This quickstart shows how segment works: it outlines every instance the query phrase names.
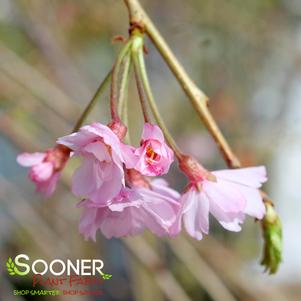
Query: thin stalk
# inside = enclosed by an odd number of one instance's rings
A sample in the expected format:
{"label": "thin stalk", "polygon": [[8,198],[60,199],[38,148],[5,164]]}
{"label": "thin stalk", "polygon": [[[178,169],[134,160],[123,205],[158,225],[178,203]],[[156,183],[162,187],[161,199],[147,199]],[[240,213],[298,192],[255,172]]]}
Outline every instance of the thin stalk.
{"label": "thin stalk", "polygon": [[120,115],[123,122],[127,127],[128,129],[125,137],[124,138],[125,143],[130,144],[131,144],[131,139],[129,127],[129,123],[128,106],[128,98],[126,98],[123,103],[123,105],[121,109]]}
{"label": "thin stalk", "polygon": [[148,123],[150,122],[150,119],[147,108],[145,97],[143,89],[143,84],[141,81],[139,74],[139,65],[138,60],[136,55],[133,59],[134,63],[135,79],[137,87],[138,93],[139,98],[142,111],[144,119],[145,122]]}
{"label": "thin stalk", "polygon": [[118,106],[118,112],[124,125],[128,128],[125,138],[124,136],[124,141],[129,145],[131,141],[129,129],[128,104],[128,92],[129,76],[131,68],[132,63],[132,59],[130,55],[129,54],[125,60],[124,67],[121,80],[119,95]]}
{"label": "thin stalk", "polygon": [[148,77],[145,65],[144,56],[142,47],[139,47],[138,51],[133,53],[137,62],[138,66],[139,75],[143,84],[145,93],[146,93],[147,99],[148,101],[153,114],[158,124],[162,130],[168,143],[173,150],[176,156],[180,161],[183,155],[169,131],[166,126],[161,116],[156,103],[154,99],[152,91],[150,86]]}
{"label": "thin stalk", "polygon": [[78,131],[86,119],[88,115],[89,115],[96,104],[98,99],[103,93],[106,88],[107,87],[112,75],[112,69],[106,76],[105,78],[100,84],[98,88],[90,101],[78,120],[75,125],[72,132],[74,132]]}
{"label": "thin stalk", "polygon": [[123,61],[123,60],[128,53],[132,44],[129,40],[124,47],[121,50],[114,65],[112,75],[111,89],[110,102],[111,115],[113,120],[118,121],[120,120],[118,113],[117,102],[118,92],[118,77],[120,72],[120,68]]}
{"label": "thin stalk", "polygon": [[132,60],[130,55],[126,55],[128,56],[123,60],[125,60],[122,74],[121,79],[119,94],[118,105],[118,113],[121,115],[124,107],[128,97],[128,90],[129,76],[131,64]]}

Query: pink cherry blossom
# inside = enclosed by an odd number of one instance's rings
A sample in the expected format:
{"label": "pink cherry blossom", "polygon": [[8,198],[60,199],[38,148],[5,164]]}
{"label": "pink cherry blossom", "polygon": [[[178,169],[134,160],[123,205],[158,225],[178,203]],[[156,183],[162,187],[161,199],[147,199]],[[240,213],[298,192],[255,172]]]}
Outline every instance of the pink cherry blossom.
{"label": "pink cherry blossom", "polygon": [[127,145],[123,145],[123,153],[125,161],[127,168],[134,168],[142,174],[148,176],[156,176],[161,175],[167,173],[171,164],[174,160],[174,155],[172,150],[168,146],[165,142],[163,133],[159,127],[146,122],[144,126],[142,135],[141,139],[141,143],[140,147],[136,148]]}
{"label": "pink cherry blossom", "polygon": [[96,241],[96,233],[99,228],[104,236],[108,238],[141,234],[146,229],[148,229],[158,236],[169,235],[170,230],[175,221],[179,207],[179,199],[180,195],[175,191],[168,187],[167,183],[163,180],[155,180],[150,183],[150,188],[140,187],[122,188],[119,194],[107,205],[100,205],[96,207],[95,203],[88,200],[82,202],[78,205],[84,208],[81,216],[79,228],[80,233],[84,235],[86,239],[90,238]]}
{"label": "pink cherry blossom", "polygon": [[47,150],[46,152],[24,153],[20,154],[17,158],[17,162],[21,165],[25,167],[31,167],[29,173],[29,177],[36,185],[37,191],[42,193],[47,197],[51,196],[55,190],[57,182],[59,178],[61,170],[63,169],[69,157],[70,150],[64,146],[58,145],[51,149]]}
{"label": "pink cherry blossom", "polygon": [[215,171],[206,175],[197,181],[190,183],[187,191],[182,195],[181,200],[182,208],[173,229],[173,234],[179,233],[181,226],[181,218],[187,232],[193,237],[199,240],[203,238],[203,234],[208,234],[209,228],[209,213],[211,213],[225,229],[236,232],[241,230],[240,224],[243,223],[246,214],[254,217],[258,219],[262,219],[265,213],[265,207],[260,193],[258,189],[267,180],[265,167],[254,167],[231,170],[227,170]]}
{"label": "pink cherry blossom", "polygon": [[116,196],[124,185],[123,159],[120,146],[121,144],[120,140],[117,136],[108,126],[98,123],[94,123],[83,127],[77,132],[72,134],[58,139],[58,143],[65,145],[74,151],[74,156],[78,156],[82,158],[82,164],[76,171],[73,176],[72,183],[72,192],[77,196],[87,198],[96,204],[105,204]]}

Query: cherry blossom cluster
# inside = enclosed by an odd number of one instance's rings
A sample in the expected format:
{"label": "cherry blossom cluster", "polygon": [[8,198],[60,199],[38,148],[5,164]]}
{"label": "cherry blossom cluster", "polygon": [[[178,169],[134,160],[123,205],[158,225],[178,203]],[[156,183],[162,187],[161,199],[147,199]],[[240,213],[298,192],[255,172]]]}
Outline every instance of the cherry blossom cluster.
{"label": "cherry blossom cluster", "polygon": [[[150,19],[136,1],[126,1],[130,14],[129,38],[117,37],[113,41],[121,41],[123,45],[111,69],[80,116],[71,134],[57,139],[55,146],[45,152],[23,153],[16,158],[19,164],[30,168],[28,175],[31,181],[36,184],[36,190],[49,197],[53,194],[62,171],[71,157],[80,157],[81,164],[74,173],[72,179],[72,193],[81,200],[76,206],[82,210],[78,230],[85,238],[95,240],[98,229],[107,238],[137,235],[148,229],[157,236],[175,237],[180,233],[183,227],[191,237],[200,240],[209,232],[209,216],[212,215],[225,230],[239,232],[247,215],[261,221],[264,240],[264,253],[262,263],[270,273],[276,273],[282,258],[282,228],[280,219],[271,201],[265,193],[259,190],[263,183],[267,181],[266,168],[262,166],[214,171],[207,170],[193,157],[182,152],[168,129],[158,107],[152,91],[144,58],[149,53],[144,41],[146,35],[151,36],[151,41],[159,51],[191,102],[195,110],[204,122],[207,129],[216,141],[224,157],[231,167],[239,165],[210,112],[207,107],[207,98],[186,73]],[[139,146],[132,146],[127,136],[129,83],[133,72],[144,122]],[[109,82],[111,86],[109,102],[110,106],[111,122],[106,125],[97,122],[89,125],[82,126],[92,109],[103,94]],[[168,182],[162,178],[176,159],[187,180],[186,186],[180,193],[170,187]]]}
{"label": "cherry blossom cluster", "polygon": [[108,238],[140,234],[147,229],[158,236],[175,236],[179,234],[183,226],[189,235],[198,240],[202,239],[203,235],[209,233],[209,214],[213,215],[224,228],[230,231],[240,231],[246,215],[262,219],[265,213],[265,207],[259,189],[267,179],[265,167],[261,166],[231,170],[207,171],[197,160],[190,156],[184,155],[178,158],[179,167],[188,179],[188,183],[182,194],[171,188],[163,178],[157,178],[168,172],[171,165],[174,161],[174,152],[166,143],[161,129],[155,124],[145,123],[143,129],[139,147],[134,147],[123,142],[127,129],[121,122],[113,122],[108,125],[97,123],[84,126],[76,132],[58,139],[55,147],[43,153],[23,153],[18,156],[17,161],[22,165],[30,168],[29,177],[36,184],[37,190],[43,193],[48,197],[52,195],[54,191],[61,172],[70,156],[81,157],[81,164],[74,173],[72,181],[72,191],[75,196],[82,199],[78,205],[82,210],[78,231],[86,237],[95,240],[98,229]]}

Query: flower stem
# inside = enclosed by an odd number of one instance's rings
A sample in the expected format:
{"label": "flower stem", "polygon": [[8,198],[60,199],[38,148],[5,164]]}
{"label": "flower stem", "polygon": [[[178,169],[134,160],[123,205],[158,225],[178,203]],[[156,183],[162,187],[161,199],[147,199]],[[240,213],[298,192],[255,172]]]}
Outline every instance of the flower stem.
{"label": "flower stem", "polygon": [[122,75],[119,93],[118,108],[118,112],[124,125],[128,128],[126,135],[124,138],[124,141],[129,144],[130,144],[130,137],[129,128],[128,123],[129,125],[128,110],[128,92],[129,76],[132,62],[132,58],[129,54],[125,59],[124,67]]}
{"label": "flower stem", "polygon": [[98,99],[103,93],[106,88],[107,87],[112,75],[112,69],[106,76],[105,78],[100,84],[98,88],[90,101],[78,120],[72,131],[73,132],[74,132],[78,131],[96,104]]}
{"label": "flower stem", "polygon": [[114,65],[112,73],[111,89],[110,102],[111,116],[114,121],[120,121],[120,117],[119,119],[117,104],[118,78],[120,71],[121,64],[128,53],[130,49],[132,42],[131,40],[126,43],[126,44],[121,50]]}
{"label": "flower stem", "polygon": [[137,55],[134,55],[133,59],[134,63],[135,79],[137,87],[139,98],[143,115],[144,119],[145,122],[148,123],[151,121],[148,112],[146,102],[143,89],[143,84],[141,81],[139,74],[139,64]]}
{"label": "flower stem", "polygon": [[118,113],[121,115],[127,101],[128,95],[128,90],[129,76],[131,64],[131,57],[129,54],[125,59],[124,66],[122,74],[120,88],[119,92],[118,107]]}
{"label": "flower stem", "polygon": [[[143,50],[143,37],[136,37],[137,44],[137,48],[134,48],[135,43],[134,41],[132,51],[134,58],[134,62],[137,62],[138,75],[142,82],[147,99],[155,119],[162,130],[168,143],[173,150],[177,158],[181,160],[183,155],[169,131],[166,126],[161,116],[156,103],[150,86],[148,77],[145,65]],[[138,44],[139,40],[140,38],[140,43]]]}

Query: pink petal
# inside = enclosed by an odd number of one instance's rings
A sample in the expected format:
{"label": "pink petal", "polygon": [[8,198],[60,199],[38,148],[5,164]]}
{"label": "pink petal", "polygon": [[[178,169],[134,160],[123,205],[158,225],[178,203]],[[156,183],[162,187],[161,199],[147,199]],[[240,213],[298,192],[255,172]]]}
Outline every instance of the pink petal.
{"label": "pink petal", "polygon": [[151,181],[151,183],[150,183],[153,190],[161,194],[171,198],[177,202],[178,203],[179,203],[180,195],[177,191],[169,187],[168,182],[162,178],[156,178],[156,179]]}
{"label": "pink petal", "polygon": [[85,239],[92,239],[96,242],[96,233],[101,224],[101,222],[105,219],[107,214],[108,214],[108,210],[105,208],[97,208],[99,209],[85,207],[81,215],[79,226],[79,232],[83,235],[84,235]]}
{"label": "pink petal", "polygon": [[105,125],[98,123],[94,123],[91,125],[87,125],[82,127],[77,133],[73,133],[70,135],[62,137],[57,140],[57,143],[64,145],[70,148],[75,151],[79,151],[88,144],[94,142],[97,140],[102,140],[104,143],[112,148],[112,155],[114,162],[118,163],[122,161],[122,157],[120,147],[120,141],[118,137],[114,134],[110,128]]}
{"label": "pink petal", "polygon": [[45,159],[46,155],[46,153],[38,152],[34,152],[36,153],[23,153],[18,155],[17,158],[17,162],[21,165],[27,167],[29,167],[40,163]]}
{"label": "pink petal", "polygon": [[130,207],[134,207],[138,208],[142,206],[143,202],[143,200],[141,196],[136,190],[127,188],[128,187],[123,187],[125,188],[122,188],[118,195],[113,199],[112,203],[108,206],[111,211],[123,211],[125,208]]}
{"label": "pink petal", "polygon": [[241,191],[244,195],[247,201],[247,204],[245,209],[244,212],[245,213],[258,219],[262,219],[264,216],[266,211],[265,206],[263,202],[262,197],[258,189],[248,187],[244,186],[241,186],[240,189]]}
{"label": "pink petal", "polygon": [[198,192],[192,188],[182,196],[183,208],[183,220],[185,228],[188,234],[198,240],[202,239],[203,235],[202,233],[208,234],[209,228],[209,202],[207,198],[203,194]]}
{"label": "pink petal", "polygon": [[135,155],[135,151],[136,149],[132,146],[121,143],[121,148],[123,159],[122,161],[125,163],[126,168],[131,169],[135,168],[136,165],[139,159],[139,157]]}
{"label": "pink petal", "polygon": [[217,179],[217,182],[207,181],[207,180],[203,182],[203,190],[206,195],[211,203],[215,203],[222,211],[227,212],[241,212],[245,209],[246,205],[246,200],[240,189],[239,189],[241,185],[219,179]]}
{"label": "pink petal", "polygon": [[[174,235],[171,233],[171,229],[176,219],[179,209],[180,209],[179,196],[175,191],[167,187],[167,182],[162,179],[156,181],[152,181],[151,184],[152,189],[140,188],[136,188],[135,191],[140,195],[140,199],[139,210],[139,216],[137,216],[137,220],[153,233],[159,236],[170,235]],[[176,194],[176,198],[174,197]]]}
{"label": "pink petal", "polygon": [[155,178],[155,179],[151,181],[152,186],[155,187],[161,188],[165,188],[169,187],[169,183],[163,178]]}
{"label": "pink petal", "polygon": [[86,130],[91,133],[93,133],[98,136],[103,138],[105,144],[112,146],[119,146],[120,142],[119,138],[116,135],[109,127],[100,123],[94,123],[90,126],[86,126],[85,129]]}
{"label": "pink petal", "polygon": [[137,218],[143,226],[149,230],[154,234],[160,237],[164,236],[169,235],[169,225],[165,223],[161,216],[157,214],[149,204],[145,204],[143,207],[139,208],[139,215]]}
{"label": "pink petal", "polygon": [[49,180],[53,173],[54,167],[52,163],[50,162],[42,162],[32,167],[29,173],[29,175],[32,181],[37,182],[43,182]]}
{"label": "pink petal", "polygon": [[102,178],[104,181],[98,188],[91,192],[90,191],[89,197],[95,204],[95,206],[102,205],[103,203],[107,203],[117,196],[121,189],[124,185],[124,176],[123,171],[120,170],[119,167],[114,164],[107,164],[106,166],[106,170],[107,174]]}
{"label": "pink petal", "polygon": [[137,220],[137,216],[139,218],[140,214],[138,209],[134,207],[129,207],[121,212],[115,212],[111,211],[108,215],[103,221],[100,228],[106,238],[118,237],[116,238],[132,235],[136,235],[142,233],[144,229],[143,225]]}
{"label": "pink petal", "polygon": [[102,138],[105,144],[111,147],[112,151],[112,157],[114,161],[117,165],[124,161],[123,160],[123,159],[121,151],[121,143],[119,139],[115,134],[108,126],[98,123],[94,123],[90,126],[86,126],[86,130],[90,133],[97,135]]}
{"label": "pink petal", "polygon": [[121,212],[125,210],[126,208],[130,207],[134,207],[138,208],[141,207],[142,203],[142,200],[135,200],[137,201],[126,202],[128,203],[123,202],[119,203],[115,203],[111,204],[108,206],[111,211]]}
{"label": "pink petal", "polygon": [[226,212],[219,206],[218,206],[216,202],[210,202],[209,207],[210,212],[218,221],[224,228],[230,231],[232,231],[237,232],[241,230],[240,224],[244,221],[245,216],[244,216],[243,212]]}
{"label": "pink petal", "polygon": [[99,137],[93,133],[91,133],[81,128],[79,132],[73,133],[69,135],[58,138],[56,142],[59,144],[64,145],[68,147],[74,151],[78,151],[86,145],[93,141],[95,139]]}
{"label": "pink petal", "polygon": [[158,235],[164,235],[168,234],[169,228],[172,226],[176,219],[176,217],[180,207],[178,202],[171,198],[154,191],[142,188],[137,190],[144,200],[143,204],[143,208],[145,209],[148,216],[148,222],[151,222],[146,226],[154,233]]}
{"label": "pink petal", "polygon": [[243,223],[244,219],[245,218],[235,218],[234,220],[230,222],[226,222],[220,221],[220,223],[223,227],[224,228],[229,231],[236,232],[242,231],[241,230],[241,226],[239,226]]}
{"label": "pink petal", "polygon": [[104,161],[109,162],[111,161],[111,157],[106,146],[100,141],[95,142],[91,143],[90,143],[84,147],[84,150],[94,155],[100,162]]}
{"label": "pink petal", "polygon": [[164,136],[160,128],[156,125],[151,124],[149,123],[145,123],[144,126],[142,136],[142,140],[144,141],[152,139],[157,140],[162,143],[163,141],[164,143]]}
{"label": "pink petal", "polygon": [[61,173],[57,172],[50,177],[48,181],[36,183],[37,187],[36,188],[37,192],[39,192],[43,194],[44,196],[48,198],[49,197],[53,194],[56,188],[57,183]]}
{"label": "pink petal", "polygon": [[225,180],[233,182],[238,184],[242,184],[248,186],[256,188],[259,188],[263,185],[261,184],[267,181],[266,169],[263,165],[258,167],[253,167],[237,169],[229,170],[224,170],[216,171],[212,172],[216,177]]}
{"label": "pink petal", "polygon": [[73,176],[72,183],[72,192],[77,196],[87,196],[95,190],[97,186],[101,185],[102,179],[98,176],[97,171],[97,164],[93,158],[87,156],[83,161],[81,165],[75,172]]}

